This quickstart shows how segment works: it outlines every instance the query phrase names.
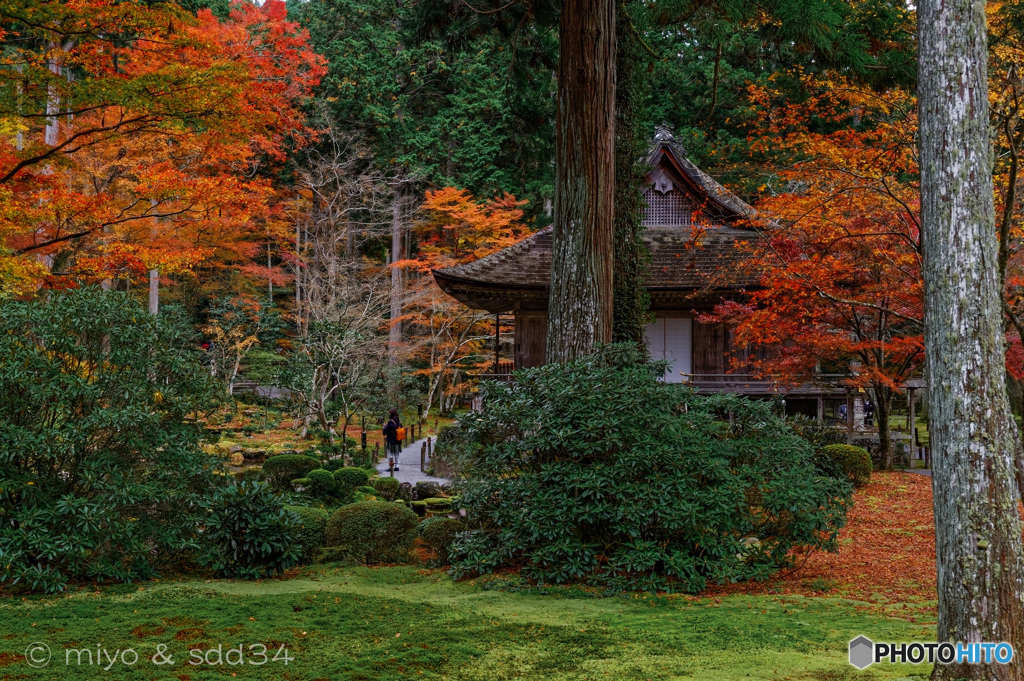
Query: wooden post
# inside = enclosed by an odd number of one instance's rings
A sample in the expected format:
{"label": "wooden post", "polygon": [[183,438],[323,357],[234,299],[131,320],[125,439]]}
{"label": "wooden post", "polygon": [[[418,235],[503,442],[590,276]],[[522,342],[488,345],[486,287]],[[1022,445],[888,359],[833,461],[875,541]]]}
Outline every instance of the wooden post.
{"label": "wooden post", "polygon": [[817,398],[817,419],[819,423],[824,423],[824,396],[820,393]]}
{"label": "wooden post", "polygon": [[427,454],[428,458],[432,458],[432,441],[430,437],[428,437],[426,443]]}
{"label": "wooden post", "polygon": [[908,388],[908,425],[910,437],[909,455],[910,467],[913,468],[914,466],[913,462],[916,456],[916,429],[915,388]]}
{"label": "wooden post", "polygon": [[494,373],[496,377],[499,373],[500,357],[500,314],[496,313],[495,316],[495,334],[494,341],[495,345],[494,366]]}
{"label": "wooden post", "polygon": [[434,431],[435,437],[438,433],[438,429],[439,419],[435,418],[434,427]]}
{"label": "wooden post", "polygon": [[854,411],[854,405],[852,393],[848,389],[846,398],[847,406],[847,444],[852,445],[853,441]]}
{"label": "wooden post", "polygon": [[421,455],[420,468],[421,472],[425,472],[426,450],[426,443],[421,444]]}

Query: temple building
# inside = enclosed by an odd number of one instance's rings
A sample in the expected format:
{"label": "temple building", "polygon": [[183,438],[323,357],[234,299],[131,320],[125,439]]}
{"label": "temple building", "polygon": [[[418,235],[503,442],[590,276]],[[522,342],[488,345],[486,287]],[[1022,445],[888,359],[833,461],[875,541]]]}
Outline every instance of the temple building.
{"label": "temple building", "polygon": [[[757,237],[748,224],[755,211],[687,159],[667,128],[659,128],[648,161],[650,168],[644,193],[646,204],[643,238],[651,255],[646,284],[654,317],[645,334],[652,357],[669,362],[664,380],[690,383],[700,391],[733,392],[754,397],[785,393],[788,411],[821,417],[849,399],[851,411],[859,409],[859,399],[852,399],[845,388],[831,381],[785,389],[741,371],[749,349],[735,345],[730,329],[720,323],[703,323],[697,319],[724,299],[735,299],[759,283],[756,274],[741,266],[744,250],[741,243]],[[471,263],[433,271],[434,279],[441,289],[471,308],[514,316],[514,369],[544,364],[552,233],[548,227],[510,247]]]}

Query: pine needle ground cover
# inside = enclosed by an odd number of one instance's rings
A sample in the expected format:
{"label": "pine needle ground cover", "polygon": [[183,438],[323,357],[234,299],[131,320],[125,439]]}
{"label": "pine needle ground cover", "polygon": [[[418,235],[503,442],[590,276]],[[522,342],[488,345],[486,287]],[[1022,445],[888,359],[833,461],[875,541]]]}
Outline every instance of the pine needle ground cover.
{"label": "pine needle ground cover", "polygon": [[[933,640],[934,582],[928,581],[929,544],[932,540],[929,479],[907,474],[882,474],[858,492],[840,555],[814,554],[798,570],[773,582],[720,589],[702,597],[635,594],[604,598],[576,588],[531,588],[509,574],[455,584],[444,572],[410,567],[348,568],[325,566],[265,582],[208,581],[158,582],[78,590],[59,597],[0,598],[0,679],[225,679],[341,679],[352,680],[443,679],[475,681],[514,679],[594,680],[859,679],[927,678],[928,665],[876,665],[860,673],[846,663],[846,643],[860,633],[881,641]],[[239,646],[266,646],[268,661],[262,664],[188,664],[191,648],[206,653],[220,645],[223,651]],[[130,647],[140,655],[137,664],[89,664],[66,663],[67,649],[98,648],[110,655]],[[53,653],[49,665],[33,669],[24,657],[28,645],[44,641]],[[155,666],[151,659],[160,643],[176,664]],[[272,659],[283,644],[291,661]],[[251,651],[246,659],[260,661]]]}

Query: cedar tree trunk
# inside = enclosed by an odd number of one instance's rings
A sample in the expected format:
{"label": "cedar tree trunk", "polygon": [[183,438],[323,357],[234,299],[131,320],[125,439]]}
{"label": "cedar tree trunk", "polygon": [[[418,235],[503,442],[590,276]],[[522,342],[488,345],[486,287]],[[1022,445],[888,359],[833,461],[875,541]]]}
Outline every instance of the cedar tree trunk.
{"label": "cedar tree trunk", "polygon": [[406,184],[400,177],[394,187],[392,208],[391,279],[390,327],[389,332],[389,364],[393,366],[397,365],[402,335],[402,325],[400,320],[402,313],[402,299],[403,291],[401,270],[393,264],[403,259],[402,248],[404,229],[406,190]]}
{"label": "cedar tree trunk", "polygon": [[1014,645],[1015,657],[1010,665],[935,665],[933,679],[1024,679],[1022,600],[1022,544],[1014,466],[1019,440],[1005,390],[1004,354],[992,180],[992,156],[989,128],[985,0],[926,0],[919,5],[919,95],[921,180],[925,299],[925,342],[929,383],[929,426],[933,456],[938,595],[938,640],[968,642],[1005,641]]}
{"label": "cedar tree trunk", "polygon": [[647,66],[650,59],[642,48],[626,4],[620,3],[617,10],[616,23],[617,42],[616,67],[615,188],[614,209],[614,282],[612,342],[633,342],[646,350],[644,338],[650,303],[645,281],[651,255],[642,239],[644,203],[643,193],[649,168],[644,159],[646,145],[647,121],[644,116],[646,99],[651,82]]}
{"label": "cedar tree trunk", "polygon": [[592,352],[596,343],[610,343],[612,334],[615,161],[615,6],[612,0],[565,0],[561,6],[553,241],[546,358],[550,362],[565,362]]}

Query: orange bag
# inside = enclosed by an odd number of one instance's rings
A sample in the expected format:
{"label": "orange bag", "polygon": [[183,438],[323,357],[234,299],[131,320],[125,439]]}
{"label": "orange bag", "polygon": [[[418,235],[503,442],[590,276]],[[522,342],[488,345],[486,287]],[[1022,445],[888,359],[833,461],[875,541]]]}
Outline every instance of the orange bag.
{"label": "orange bag", "polygon": [[396,430],[396,437],[400,442],[405,440],[406,434],[406,429],[403,427],[398,427]]}

